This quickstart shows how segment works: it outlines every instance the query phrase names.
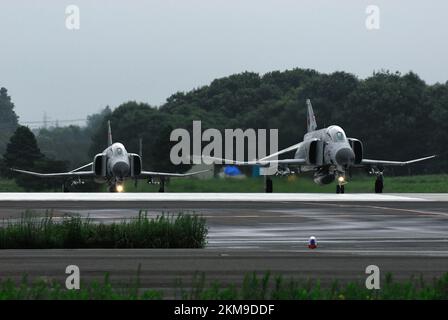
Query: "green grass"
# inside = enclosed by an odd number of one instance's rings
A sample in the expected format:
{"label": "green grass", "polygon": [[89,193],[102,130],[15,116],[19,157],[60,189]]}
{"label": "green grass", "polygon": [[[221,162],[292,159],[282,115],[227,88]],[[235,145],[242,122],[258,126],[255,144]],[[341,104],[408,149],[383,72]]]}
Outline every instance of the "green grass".
{"label": "green grass", "polygon": [[[201,180],[193,178],[179,179],[172,179],[166,187],[166,192],[264,192],[264,182],[262,177],[256,178],[246,178],[242,179],[224,178],[225,179],[216,178],[208,180]],[[448,175],[425,175],[415,176],[385,177],[384,184],[384,193],[443,193],[448,192]],[[279,193],[309,193],[335,193],[336,183],[322,186],[315,184],[310,176],[304,175],[299,176],[279,177],[273,177],[274,192]],[[375,177],[356,175],[349,181],[345,188],[347,193],[370,193],[374,192],[374,187]],[[126,192],[157,192],[159,185],[149,185],[142,181],[135,187],[133,182],[128,181],[125,187]]]}
{"label": "green grass", "polygon": [[[175,178],[170,180],[166,187],[166,192],[264,192],[264,182],[262,177],[254,178],[235,179],[231,178],[215,178],[207,180],[201,180],[194,178]],[[434,175],[399,176],[395,177],[386,175],[384,182],[384,193],[444,193],[448,192],[448,174]],[[274,192],[299,193],[335,193],[335,183],[322,186],[316,185],[309,174],[303,174],[303,175],[283,177],[273,177],[274,185]],[[370,193],[374,192],[374,186],[375,178],[370,176],[360,175],[354,175],[346,186],[346,193]],[[157,192],[160,186],[156,184],[147,184],[144,180],[140,180],[136,188],[133,181],[127,181],[125,187],[125,192]],[[0,192],[23,192],[24,190],[16,185],[14,180],[0,180]],[[108,188],[101,188],[105,193]]]}
{"label": "green grass", "polygon": [[24,189],[18,186],[14,180],[10,179],[0,179],[0,192],[24,192]]}
{"label": "green grass", "polygon": [[[300,300],[381,300],[405,299],[409,300],[448,299],[448,273],[429,282],[425,282],[422,278],[414,278],[400,282],[394,281],[391,275],[387,274],[381,285],[381,290],[367,290],[362,282],[352,282],[342,285],[335,281],[331,285],[322,286],[319,281],[299,280],[290,279],[286,280],[280,276],[272,277],[268,271],[265,275],[258,276],[254,273],[246,275],[242,283],[224,286],[217,282],[207,283],[203,274],[196,275],[191,288],[183,288],[181,283],[177,282],[174,298],[201,300],[207,299],[216,300],[225,299],[230,300],[245,299]],[[138,288],[138,278],[130,284],[114,288],[107,273],[103,282],[81,283],[81,290],[67,290],[59,283],[55,281],[50,282],[42,280],[31,282],[25,276],[19,284],[9,279],[0,281],[0,300],[11,299],[70,299],[109,300],[118,299],[122,300],[159,299],[165,298],[164,292],[160,290]]]}
{"label": "green grass", "polygon": [[193,288],[189,290],[180,289],[180,298],[197,300],[208,299],[241,299],[246,300],[253,299],[262,300],[266,299],[273,300],[384,300],[401,299],[424,300],[448,299],[448,272],[439,278],[435,278],[432,282],[427,283],[421,278],[412,278],[406,281],[394,281],[391,274],[387,274],[381,283],[381,290],[368,290],[363,282],[349,282],[343,285],[334,280],[330,285],[321,285],[320,280],[300,280],[290,279],[286,280],[281,276],[272,277],[268,272],[260,276],[255,273],[245,275],[243,282],[239,287],[232,285],[225,287],[216,282],[207,285],[204,276],[196,276],[193,282]]}
{"label": "green grass", "polygon": [[62,217],[62,221],[58,222],[50,215],[42,218],[27,212],[19,220],[9,219],[3,221],[3,225],[0,229],[0,249],[33,249],[56,248],[203,248],[206,243],[207,230],[205,219],[195,214],[161,215],[152,219],[148,218],[145,212],[141,211],[138,218],[119,223],[103,224],[94,223],[89,219],[73,216]]}

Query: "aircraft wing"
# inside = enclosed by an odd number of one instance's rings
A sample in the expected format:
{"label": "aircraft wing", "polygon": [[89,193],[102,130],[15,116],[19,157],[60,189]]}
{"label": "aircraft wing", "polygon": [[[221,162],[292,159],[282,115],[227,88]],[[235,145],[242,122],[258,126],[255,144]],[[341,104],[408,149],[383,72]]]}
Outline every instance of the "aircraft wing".
{"label": "aircraft wing", "polygon": [[178,173],[169,173],[159,172],[145,171],[141,171],[139,177],[187,177],[196,175],[202,173],[210,171],[211,170],[202,170],[195,172],[182,174]]}
{"label": "aircraft wing", "polygon": [[205,157],[203,158],[211,160],[215,162],[220,162],[224,164],[227,164],[239,166],[256,166],[267,167],[271,165],[272,164],[282,164],[301,165],[305,165],[306,163],[306,159],[292,159],[270,160],[263,160],[264,158],[260,160],[246,161],[240,161],[220,158],[212,157]]}
{"label": "aircraft wing", "polygon": [[78,168],[72,170],[69,172],[76,172],[86,168],[92,166],[93,162],[91,162],[89,163],[84,165]]}
{"label": "aircraft wing", "polygon": [[383,166],[404,166],[415,163],[427,160],[436,157],[436,155],[432,155],[432,156],[425,157],[417,159],[406,161],[395,161],[379,160],[363,159],[361,163],[357,166],[376,166],[374,165]]}
{"label": "aircraft wing", "polygon": [[12,171],[20,173],[27,174],[43,178],[50,177],[77,177],[84,176],[82,177],[90,176],[94,176],[94,172],[92,171],[83,171],[56,173],[40,173],[36,172],[17,169],[11,169]]}
{"label": "aircraft wing", "polygon": [[282,154],[292,151],[299,148],[299,147],[302,143],[301,141],[300,143],[293,145],[287,148],[281,150],[275,153],[269,155],[265,157],[260,159],[261,161],[269,159]]}

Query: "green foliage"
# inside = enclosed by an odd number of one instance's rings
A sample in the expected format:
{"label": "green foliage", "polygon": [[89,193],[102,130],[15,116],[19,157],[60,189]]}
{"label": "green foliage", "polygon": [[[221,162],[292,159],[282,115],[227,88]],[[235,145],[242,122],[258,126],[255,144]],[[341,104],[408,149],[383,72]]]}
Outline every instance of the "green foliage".
{"label": "green foliage", "polygon": [[400,281],[394,281],[391,274],[387,274],[382,283],[380,290],[368,290],[363,282],[349,282],[341,285],[337,280],[328,285],[322,285],[319,280],[299,279],[291,279],[286,280],[280,275],[272,276],[270,272],[259,274],[254,272],[245,275],[242,284],[222,285],[215,281],[207,284],[204,273],[194,275],[191,288],[187,290],[178,285],[178,297],[182,299],[202,300],[207,299],[218,300],[222,299],[233,300],[262,300],[266,299],[273,300],[392,300],[396,299],[423,300],[448,299],[448,273],[443,274],[440,278],[435,278],[432,282],[426,283],[420,278],[412,277],[408,280]]}
{"label": "green foliage", "polygon": [[25,169],[32,169],[34,165],[34,162],[43,158],[43,156],[38,147],[37,142],[34,135],[28,127],[23,126],[19,126],[11,138],[7,146],[6,153],[4,154],[4,158],[5,164],[9,167],[17,167]]}
{"label": "green foliage", "polygon": [[[139,138],[143,138],[143,165],[146,170],[175,171],[185,171],[189,166],[176,167],[171,164],[169,151],[176,142],[171,142],[169,138],[171,130],[179,127],[192,131],[192,120],[202,120],[202,129],[215,128],[221,130],[232,128],[279,129],[279,147],[283,148],[296,143],[302,139],[306,129],[306,116],[305,99],[311,98],[319,127],[340,124],[350,137],[360,138],[364,145],[365,157],[378,159],[405,160],[426,155],[439,154],[438,158],[426,163],[413,165],[413,172],[422,174],[446,172],[448,168],[448,153],[445,148],[448,143],[448,83],[428,85],[413,72],[403,74],[380,71],[365,79],[359,79],[352,74],[344,72],[325,74],[310,69],[295,69],[283,71],[275,71],[260,75],[249,71],[213,80],[210,84],[187,92],[178,92],[169,97],[165,103],[158,107],[132,101],[121,104],[113,111],[108,107],[101,112],[89,117],[87,128],[70,127],[41,130],[38,139],[42,152],[50,158],[69,161],[72,168],[91,161],[92,157],[107,147],[107,120],[112,120],[113,140],[124,143],[129,152],[138,153]],[[11,112],[13,106],[5,90],[1,89],[0,108],[5,108]],[[392,173],[396,175],[407,174],[406,168],[396,168]],[[16,127],[17,118],[11,115],[8,126]]]}
{"label": "green foliage", "polygon": [[[112,120],[114,140],[122,142],[133,152],[138,152],[138,137],[144,137],[144,166],[153,170],[175,169],[170,165],[169,152],[172,145],[168,133],[171,128],[184,128],[192,132],[192,120],[202,120],[202,130],[213,127],[222,130],[226,128],[279,128],[279,147],[283,148],[296,143],[302,139],[306,129],[306,116],[305,99],[312,98],[319,127],[340,123],[350,137],[355,137],[363,140],[366,157],[385,158],[396,160],[403,160],[437,153],[440,157],[431,161],[431,165],[419,164],[413,166],[413,172],[424,173],[438,173],[448,170],[448,154],[445,147],[448,143],[448,83],[428,85],[413,72],[403,75],[386,71],[375,73],[363,81],[346,72],[335,72],[331,74],[323,74],[308,69],[295,69],[282,72],[276,71],[262,75],[246,72],[214,80],[211,84],[186,92],[175,93],[160,107],[156,108],[144,103],[128,102],[116,108],[108,119]],[[93,138],[91,155],[105,146],[107,130],[105,120]],[[394,174],[407,174],[406,169],[396,168]]]}
{"label": "green foliage", "polygon": [[22,174],[9,172],[9,168],[16,168],[40,172],[62,172],[66,171],[67,167],[65,162],[46,158],[41,152],[37,144],[36,138],[29,128],[24,126],[19,126],[12,136],[7,146],[7,149],[3,159],[4,163],[3,174],[9,177],[14,177],[18,186],[28,191],[38,191],[48,189],[60,189],[63,182],[61,179],[37,179],[33,176]]}
{"label": "green foliage", "polygon": [[[215,281],[207,284],[204,273],[198,273],[194,275],[191,288],[185,289],[178,280],[175,290],[175,297],[187,300],[258,300],[262,299],[277,300],[444,300],[448,299],[448,272],[428,283],[419,278],[412,277],[408,280],[399,282],[393,280],[390,274],[380,290],[367,290],[362,282],[351,282],[344,284],[340,284],[336,281],[326,286],[321,285],[320,281],[285,279],[280,275],[272,277],[269,271],[261,275],[254,273],[246,274],[242,284],[223,285]],[[103,283],[96,281],[89,283],[81,283],[80,290],[68,290],[56,281],[35,280],[31,283],[25,275],[18,285],[14,281],[7,279],[0,282],[0,300],[35,300],[39,299],[54,300],[145,300],[162,299],[166,296],[162,290],[146,289],[140,289],[138,277],[127,285],[120,284],[114,286],[106,273]]]}
{"label": "green foliage", "polygon": [[10,137],[17,127],[18,125],[18,117],[14,110],[14,105],[11,100],[10,96],[8,96],[7,89],[3,87],[0,90],[0,150],[0,154],[3,154],[5,152],[7,143],[8,143]]}
{"label": "green foliage", "polygon": [[9,220],[3,222],[3,227],[0,227],[0,249],[33,249],[56,248],[203,248],[206,243],[207,230],[205,219],[194,214],[163,215],[150,219],[145,212],[141,211],[138,218],[130,221],[124,221],[120,223],[104,224],[97,224],[88,219],[84,219],[78,216],[70,216],[64,217],[59,222],[49,214],[45,218],[33,216],[31,212],[26,212],[19,221]]}
{"label": "green foliage", "polygon": [[[71,125],[67,127],[58,127],[47,129],[40,129],[36,137],[39,147],[44,155],[49,158],[62,160],[70,164],[70,168],[76,168],[92,161],[92,159],[88,156],[87,152],[91,142],[87,131],[80,127]],[[52,171],[56,173],[56,168]]]}
{"label": "green foliage", "polygon": [[[36,136],[38,144],[43,154],[48,158],[61,160],[67,162],[69,167],[73,169],[81,166],[92,161],[92,157],[89,154],[89,149],[92,142],[91,138],[102,123],[104,118],[110,116],[111,112],[110,108],[106,107],[101,112],[87,116],[87,123],[86,127],[81,127],[73,125],[65,127],[53,127],[40,129]],[[95,154],[103,151],[99,149],[94,152]]]}
{"label": "green foliage", "polygon": [[41,181],[37,181],[34,177],[27,175],[16,174],[9,172],[8,168],[19,168],[25,170],[33,170],[35,167],[35,162],[43,161],[44,157],[37,145],[37,142],[34,135],[28,127],[23,126],[19,126],[12,136],[7,146],[6,151],[3,157],[4,164],[8,178],[15,176],[15,179],[18,185],[28,191],[42,189]]}
{"label": "green foliage", "polygon": [[0,300],[138,300],[159,300],[163,298],[162,292],[155,290],[145,290],[140,294],[136,293],[136,288],[132,286],[117,288],[113,288],[107,273],[102,283],[97,281],[87,284],[81,283],[81,290],[68,290],[58,282],[54,281],[49,282],[41,279],[36,280],[32,282],[28,280],[28,276],[24,276],[19,284],[9,279],[0,281]]}

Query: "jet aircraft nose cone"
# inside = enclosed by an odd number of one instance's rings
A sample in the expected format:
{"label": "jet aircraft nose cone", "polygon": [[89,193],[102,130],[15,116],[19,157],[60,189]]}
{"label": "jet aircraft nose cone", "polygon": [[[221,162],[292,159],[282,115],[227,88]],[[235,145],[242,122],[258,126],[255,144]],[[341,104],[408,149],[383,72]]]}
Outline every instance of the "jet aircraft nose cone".
{"label": "jet aircraft nose cone", "polygon": [[342,148],[338,150],[336,154],[336,160],[337,164],[344,166],[345,165],[349,165],[354,163],[355,159],[355,155],[352,149],[350,148]]}
{"label": "jet aircraft nose cone", "polygon": [[112,170],[114,175],[116,176],[123,177],[128,175],[129,171],[129,165],[125,162],[122,161],[115,163]]}

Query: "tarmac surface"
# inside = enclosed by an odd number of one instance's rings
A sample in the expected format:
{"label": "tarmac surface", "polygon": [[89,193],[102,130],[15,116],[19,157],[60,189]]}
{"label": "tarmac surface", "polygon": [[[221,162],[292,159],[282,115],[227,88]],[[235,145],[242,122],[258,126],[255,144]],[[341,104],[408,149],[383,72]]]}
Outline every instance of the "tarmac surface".
{"label": "tarmac surface", "polygon": [[[65,267],[70,264],[79,265],[83,281],[103,279],[105,272],[110,273],[111,280],[116,283],[128,283],[139,274],[140,286],[147,288],[173,288],[180,279],[187,287],[197,272],[203,273],[208,281],[218,280],[223,283],[240,283],[244,275],[254,271],[261,274],[267,271],[287,277],[319,279],[326,284],[335,279],[342,281],[366,280],[365,268],[369,265],[378,265],[382,276],[391,271],[396,279],[408,279],[412,275],[430,279],[448,272],[448,196],[443,194],[368,195],[270,194],[143,194],[128,196],[104,194],[96,199],[70,194],[71,199],[57,198],[60,194],[53,194],[52,198],[36,198],[34,194],[21,194],[21,198],[14,199],[13,194],[0,194],[0,218],[17,217],[27,208],[41,213],[50,208],[55,216],[70,213],[77,213],[97,221],[106,223],[135,217],[143,209],[152,217],[162,213],[195,212],[205,217],[209,228],[208,243],[206,249],[128,249],[112,250],[108,249],[76,250],[0,250],[0,278],[11,278],[19,280],[25,272],[32,278],[66,279]],[[318,248],[313,250],[307,249],[307,239],[314,235],[318,241]]]}

